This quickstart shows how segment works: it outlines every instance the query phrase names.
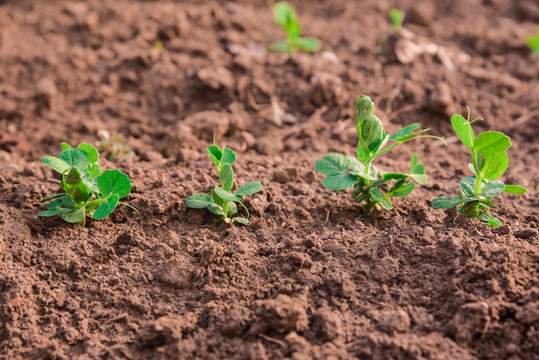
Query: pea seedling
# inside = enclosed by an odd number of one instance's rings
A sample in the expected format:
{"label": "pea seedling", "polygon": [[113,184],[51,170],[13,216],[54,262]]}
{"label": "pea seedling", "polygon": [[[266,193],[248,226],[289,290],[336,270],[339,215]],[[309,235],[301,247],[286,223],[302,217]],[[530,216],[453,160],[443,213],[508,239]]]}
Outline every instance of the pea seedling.
{"label": "pea seedling", "polygon": [[287,2],[278,2],[274,7],[274,15],[276,23],[279,26],[284,30],[287,36],[287,40],[280,41],[268,47],[271,51],[292,53],[297,49],[298,49],[308,52],[312,52],[319,49],[321,45],[320,41],[316,38],[312,37],[301,37],[301,33],[302,29],[293,7]]}
{"label": "pea seedling", "polygon": [[396,9],[391,9],[389,13],[389,15],[392,25],[395,34],[397,34],[399,31],[401,29],[405,14],[404,11]]}
{"label": "pea seedling", "polygon": [[388,152],[403,143],[420,138],[433,138],[445,141],[441,138],[425,134],[429,129],[414,131],[419,127],[418,123],[407,126],[392,135],[386,134],[382,123],[374,114],[374,104],[368,96],[360,95],[356,101],[355,108],[355,119],[358,137],[357,158],[337,153],[327,155],[316,162],[315,169],[320,173],[328,176],[323,180],[323,184],[328,190],[343,191],[353,186],[352,197],[361,204],[367,214],[374,208],[392,209],[392,203],[390,198],[406,196],[414,190],[416,182],[422,185],[428,183],[424,165],[419,163],[417,154],[412,155],[410,170],[408,174],[383,171],[373,166],[373,160]]}
{"label": "pea seedling", "polygon": [[50,201],[46,206],[47,210],[41,212],[37,215],[46,217],[58,215],[67,222],[74,223],[84,226],[88,217],[98,220],[106,218],[119,204],[128,206],[137,212],[139,211],[133,207],[118,200],[127,196],[131,191],[131,182],[128,176],[117,170],[106,170],[102,173],[98,162],[100,153],[90,144],[82,143],[76,148],[72,148],[68,143],[62,143],[62,150],[58,158],[51,156],[46,156],[42,159],[42,163],[56,171],[62,175],[61,186],[65,192],[45,197],[42,202]]}
{"label": "pea seedling", "polygon": [[[240,187],[235,193],[231,192],[234,186],[234,173],[231,165],[236,159],[236,155],[231,149],[224,146],[220,148],[214,144],[208,147],[207,151],[216,166],[221,186],[217,186],[212,190],[210,194],[197,194],[190,196],[187,200],[187,206],[199,209],[208,208],[209,211],[222,217],[215,221],[224,221],[227,223],[237,223],[245,225],[248,223],[249,212],[242,202],[242,196],[251,195],[262,190],[262,184],[258,181],[252,181]],[[231,217],[238,212],[237,202],[245,209],[248,218],[240,217]]]}
{"label": "pea seedling", "polygon": [[461,142],[470,149],[472,161],[468,166],[474,176],[466,176],[459,182],[458,197],[439,197],[432,202],[432,206],[439,209],[447,209],[460,205],[455,222],[459,215],[463,214],[465,218],[474,218],[486,224],[496,227],[502,225],[501,221],[486,212],[495,205],[493,198],[504,192],[518,194],[526,193],[527,189],[516,185],[506,185],[498,179],[507,171],[509,161],[506,151],[511,145],[510,138],[502,133],[494,131],[484,132],[475,137],[473,132],[472,125],[476,120],[484,120],[480,117],[470,121],[470,111],[468,107],[468,115],[467,119],[460,115],[456,114],[452,116],[451,121],[454,130]]}
{"label": "pea seedling", "polygon": [[539,54],[539,26],[537,32],[535,36],[527,35],[525,39],[531,51],[531,55]]}

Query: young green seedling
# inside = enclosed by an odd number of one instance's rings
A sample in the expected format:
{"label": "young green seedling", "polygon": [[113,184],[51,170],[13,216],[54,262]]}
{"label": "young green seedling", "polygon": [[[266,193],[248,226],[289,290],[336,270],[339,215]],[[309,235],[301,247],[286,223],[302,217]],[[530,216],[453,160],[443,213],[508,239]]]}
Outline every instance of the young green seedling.
{"label": "young green seedling", "polygon": [[389,15],[392,25],[395,34],[398,34],[399,30],[401,29],[405,14],[404,11],[396,9],[391,9],[389,13]]}
{"label": "young green seedling", "polygon": [[504,192],[518,194],[526,193],[527,189],[516,185],[505,185],[502,181],[496,180],[504,174],[508,167],[508,158],[506,151],[511,145],[510,138],[502,133],[494,131],[483,132],[474,138],[472,123],[483,118],[470,119],[470,110],[468,107],[468,115],[467,119],[460,115],[456,114],[452,116],[451,121],[453,129],[462,143],[470,149],[472,161],[468,166],[474,176],[466,176],[459,182],[458,197],[441,197],[434,200],[432,206],[439,209],[448,209],[459,205],[456,219],[461,213],[467,218],[475,218],[485,224],[497,227],[503,224],[500,220],[486,212],[495,205],[493,198]]}
{"label": "young green seedling", "polygon": [[51,201],[46,205],[47,210],[43,211],[37,215],[45,217],[59,215],[63,220],[84,226],[87,217],[99,220],[107,217],[119,204],[127,206],[138,212],[134,207],[119,201],[122,198],[127,196],[131,191],[131,182],[128,176],[117,170],[106,170],[102,173],[98,162],[100,153],[90,144],[81,143],[77,148],[72,148],[68,143],[62,143],[62,150],[58,158],[51,156],[47,156],[42,159],[42,163],[48,166],[62,175],[61,186],[64,192],[46,197],[41,202]]}
{"label": "young green seedling", "polygon": [[538,26],[537,32],[535,36],[527,35],[525,40],[529,47],[531,51],[531,55],[539,54],[539,28]]}
{"label": "young green seedling", "polygon": [[[212,190],[210,194],[197,194],[190,196],[187,200],[187,206],[199,209],[208,208],[209,211],[222,217],[216,221],[223,221],[230,223],[248,224],[249,212],[242,202],[242,197],[253,194],[262,190],[262,184],[258,181],[252,181],[240,187],[236,192],[232,192],[234,185],[234,173],[231,165],[236,159],[236,154],[224,145],[222,149],[214,144],[208,147],[207,151],[216,166],[221,186],[217,186]],[[246,210],[247,217],[233,217],[238,211],[237,202]]]}
{"label": "young green seedling", "polygon": [[384,171],[373,166],[373,161],[403,143],[420,138],[434,138],[443,141],[442,138],[425,134],[429,129],[414,131],[419,127],[418,123],[407,126],[392,135],[386,134],[382,123],[374,114],[374,104],[368,96],[360,95],[356,101],[355,108],[355,119],[358,137],[357,158],[337,153],[330,154],[318,160],[315,165],[315,169],[320,173],[328,176],[323,180],[323,184],[328,190],[342,191],[354,186],[352,197],[362,206],[367,214],[374,208],[392,209],[392,203],[390,198],[406,196],[414,190],[416,182],[422,185],[428,183],[424,165],[419,163],[417,154],[412,155],[410,170],[409,174]]}
{"label": "young green seedling", "polygon": [[312,37],[302,37],[301,34],[302,29],[293,7],[287,2],[280,2],[274,5],[274,13],[276,24],[284,30],[287,36],[287,40],[280,41],[268,47],[271,51],[292,53],[297,49],[298,49],[308,52],[312,52],[319,49],[321,45],[320,41],[316,38]]}

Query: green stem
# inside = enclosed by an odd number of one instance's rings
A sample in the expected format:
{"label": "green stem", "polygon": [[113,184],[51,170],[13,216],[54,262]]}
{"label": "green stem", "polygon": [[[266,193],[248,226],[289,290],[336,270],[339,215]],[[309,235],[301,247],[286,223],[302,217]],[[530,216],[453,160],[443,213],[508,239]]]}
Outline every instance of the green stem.
{"label": "green stem", "polygon": [[225,200],[223,200],[223,210],[225,214],[224,216],[225,220],[228,219],[228,205],[229,201]]}
{"label": "green stem", "polygon": [[476,152],[472,150],[472,155],[473,163],[475,170],[476,174],[474,196],[478,196],[481,194],[482,182],[482,176],[481,176],[477,160],[477,156]]}

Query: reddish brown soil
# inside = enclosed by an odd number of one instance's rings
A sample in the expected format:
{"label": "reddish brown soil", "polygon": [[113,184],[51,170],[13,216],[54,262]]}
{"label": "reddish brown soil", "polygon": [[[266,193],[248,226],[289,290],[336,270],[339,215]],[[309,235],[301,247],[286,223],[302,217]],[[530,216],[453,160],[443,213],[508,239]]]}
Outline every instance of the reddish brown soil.
{"label": "reddish brown soil", "polygon": [[[85,2],[14,0],[0,0],[0,358],[5,359],[470,359],[539,359],[538,151],[539,58],[529,58],[523,36],[534,33],[539,22],[539,4],[534,0],[488,0],[398,1],[398,6],[408,11],[404,28],[446,48],[451,64],[441,55],[422,54],[408,64],[400,63],[393,51],[396,39],[390,39],[378,55],[373,52],[378,39],[392,33],[386,14],[397,1],[294,1],[306,34],[320,37],[325,53],[284,55],[264,52],[264,46],[283,37],[264,1],[215,2],[123,1],[89,0]],[[360,93],[369,94],[377,105],[377,113],[390,131],[416,121],[449,140],[447,149],[434,141],[411,142],[379,162],[380,167],[406,171],[411,152],[418,153],[429,174],[429,185],[417,189],[409,197],[396,200],[394,210],[362,218],[360,209],[348,196],[323,189],[314,161],[330,152],[354,153],[356,137],[352,116],[354,98]],[[84,229],[55,218],[39,218],[40,199],[59,190],[57,177],[39,162],[44,155],[58,155],[60,141],[96,143],[98,129],[123,135],[136,155],[117,162],[101,162],[107,168],[118,167],[131,176],[134,189],[127,201],[141,210],[138,216],[124,206],[103,221],[91,221]],[[527,195],[503,195],[493,213],[506,224],[496,230],[471,221],[453,225],[454,212],[431,209],[430,201],[437,196],[454,194],[459,179],[467,172],[468,155],[453,135],[448,118],[455,112],[464,113],[466,104],[486,121],[477,124],[479,130],[500,130],[511,135],[510,168],[501,180],[529,187]],[[187,196],[212,189],[217,178],[204,149],[215,133],[219,142],[228,144],[239,153],[235,168],[239,183],[260,179],[265,189],[245,203],[251,211],[251,224],[242,228],[214,223],[211,213],[186,208]],[[291,115],[282,125],[274,123],[271,100]]]}

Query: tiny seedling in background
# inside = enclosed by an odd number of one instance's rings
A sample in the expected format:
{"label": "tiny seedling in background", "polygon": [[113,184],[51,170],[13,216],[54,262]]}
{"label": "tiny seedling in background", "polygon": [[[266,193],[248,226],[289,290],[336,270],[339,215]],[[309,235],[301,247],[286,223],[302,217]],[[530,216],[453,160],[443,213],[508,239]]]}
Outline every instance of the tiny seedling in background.
{"label": "tiny seedling in background", "polygon": [[355,108],[355,119],[358,138],[357,157],[347,156],[337,153],[330,154],[318,160],[315,165],[315,169],[320,173],[328,176],[323,180],[323,184],[328,190],[342,191],[354,186],[352,196],[363,208],[367,214],[374,208],[392,209],[391,198],[407,196],[415,189],[415,182],[426,186],[427,178],[424,165],[419,163],[417,154],[412,155],[409,174],[384,171],[373,166],[373,161],[403,143],[420,138],[434,138],[443,141],[442,138],[425,134],[429,129],[414,131],[419,127],[418,123],[407,126],[392,135],[386,134],[382,123],[374,114],[374,104],[368,96],[360,95],[356,101]]}
{"label": "tiny seedling in background", "polygon": [[59,215],[63,220],[85,226],[87,216],[97,220],[105,218],[120,204],[125,205],[138,212],[134,207],[119,201],[122,198],[127,196],[131,191],[131,182],[128,176],[117,170],[106,170],[102,173],[98,162],[100,153],[90,144],[81,143],[77,148],[72,148],[68,143],[62,143],[62,150],[58,158],[51,156],[47,156],[42,159],[42,163],[48,166],[62,175],[61,186],[64,192],[46,197],[41,202],[50,201],[46,206],[47,210],[43,211],[37,215],[45,217]]}
{"label": "tiny seedling in background", "polygon": [[494,131],[484,132],[475,137],[472,128],[472,123],[483,118],[470,119],[470,111],[468,107],[468,119],[456,114],[452,116],[451,121],[453,129],[462,143],[470,149],[472,161],[468,166],[474,176],[466,176],[459,182],[458,197],[441,197],[434,200],[432,206],[439,209],[448,209],[459,205],[457,217],[462,214],[467,218],[474,218],[486,224],[496,227],[502,225],[501,221],[486,212],[495,205],[493,198],[504,192],[518,194],[526,193],[527,189],[516,185],[505,185],[502,181],[496,180],[504,174],[508,167],[509,160],[506,151],[511,145],[510,138],[502,133]]}
{"label": "tiny seedling in background", "polygon": [[97,147],[101,153],[107,160],[112,161],[121,160],[128,156],[133,154],[132,150],[129,147],[125,142],[121,134],[116,134],[110,135],[109,131],[103,130],[99,130],[97,134],[100,139],[97,143]]}
{"label": "tiny seedling in background", "polygon": [[400,30],[401,29],[405,14],[404,11],[396,9],[391,9],[389,13],[389,15],[392,25],[394,31],[396,35]]}
{"label": "tiny seedling in background", "polygon": [[[234,173],[231,165],[236,159],[236,154],[230,149],[225,146],[220,148],[214,144],[208,147],[207,150],[217,169],[221,186],[217,186],[212,190],[210,194],[197,194],[190,196],[187,200],[187,206],[199,209],[208,208],[209,211],[222,217],[216,221],[223,221],[230,223],[248,224],[249,213],[247,209],[241,201],[243,196],[251,195],[262,190],[262,184],[258,181],[249,182],[237,189],[236,192],[232,192],[234,185]],[[245,210],[247,214],[247,218],[234,216],[238,211],[238,207],[236,203],[239,203]]]}
{"label": "tiny seedling in background", "polygon": [[539,28],[538,26],[537,32],[535,36],[527,35],[525,40],[529,47],[531,51],[531,55],[535,55],[539,54]]}
{"label": "tiny seedling in background", "polygon": [[276,24],[281,27],[286,32],[287,40],[280,41],[267,47],[271,51],[292,53],[297,49],[298,49],[308,52],[312,52],[317,50],[321,47],[321,43],[317,38],[311,37],[302,37],[301,34],[302,29],[293,7],[287,2],[280,2],[274,5],[274,13]]}

